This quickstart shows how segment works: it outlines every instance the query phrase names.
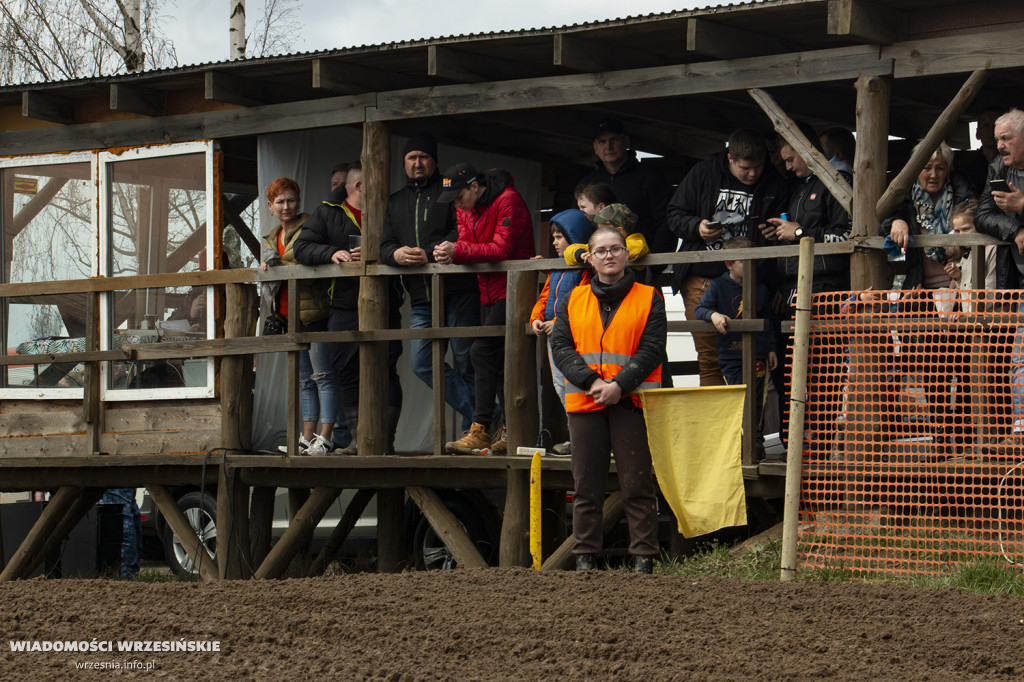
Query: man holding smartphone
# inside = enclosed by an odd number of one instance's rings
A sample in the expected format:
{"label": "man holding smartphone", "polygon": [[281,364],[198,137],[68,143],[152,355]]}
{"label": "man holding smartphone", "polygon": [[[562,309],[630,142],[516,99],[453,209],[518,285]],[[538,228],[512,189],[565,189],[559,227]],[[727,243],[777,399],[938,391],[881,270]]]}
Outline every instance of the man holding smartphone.
{"label": "man holding smartphone", "polygon": [[[988,180],[975,217],[976,230],[1011,243],[1012,260],[997,258],[996,277],[1001,286],[1024,288],[1024,194],[1020,191],[1024,184],[1024,112],[1015,108],[996,119],[995,128],[998,156],[988,167]],[[995,446],[996,454],[1019,453],[1024,437],[1024,327],[1017,327],[1014,339],[1011,362],[1012,431],[1008,437]],[[1024,312],[1024,298],[1018,297],[1017,312]]]}
{"label": "man holding smartphone", "polygon": [[[721,250],[726,241],[736,236],[745,236],[758,246],[775,240],[775,228],[766,224],[764,218],[780,215],[786,208],[788,189],[785,181],[767,160],[767,145],[763,136],[755,130],[739,129],[730,135],[727,149],[696,165],[678,186],[668,206],[668,224],[673,233],[682,240],[678,251]],[[696,320],[696,311],[703,293],[710,281],[724,273],[724,262],[675,264],[673,290],[683,296],[687,319]],[[701,386],[725,385],[719,366],[715,333],[693,333],[693,339],[697,352]]]}

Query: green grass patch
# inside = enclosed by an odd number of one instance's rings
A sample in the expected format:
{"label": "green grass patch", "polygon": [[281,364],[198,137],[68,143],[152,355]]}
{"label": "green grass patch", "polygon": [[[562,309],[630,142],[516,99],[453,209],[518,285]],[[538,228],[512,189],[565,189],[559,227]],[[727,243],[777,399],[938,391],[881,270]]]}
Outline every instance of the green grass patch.
{"label": "green grass patch", "polygon": [[733,578],[748,580],[778,580],[781,563],[781,541],[774,541],[757,545],[747,551],[735,554],[731,553],[729,548],[717,543],[713,543],[692,556],[681,558],[661,557],[660,561],[656,562],[655,573],[688,577],[699,577],[703,576]]}

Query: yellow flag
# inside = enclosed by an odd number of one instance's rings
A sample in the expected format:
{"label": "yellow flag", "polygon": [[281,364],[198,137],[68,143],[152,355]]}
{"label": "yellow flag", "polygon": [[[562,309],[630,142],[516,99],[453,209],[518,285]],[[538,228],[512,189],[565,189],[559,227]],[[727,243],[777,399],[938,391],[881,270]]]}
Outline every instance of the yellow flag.
{"label": "yellow flag", "polygon": [[745,385],[692,388],[656,389],[640,391],[655,472],[662,492],[678,519],[679,531],[686,537],[696,537],[725,527],[745,525],[747,521],[741,462],[741,434]]}

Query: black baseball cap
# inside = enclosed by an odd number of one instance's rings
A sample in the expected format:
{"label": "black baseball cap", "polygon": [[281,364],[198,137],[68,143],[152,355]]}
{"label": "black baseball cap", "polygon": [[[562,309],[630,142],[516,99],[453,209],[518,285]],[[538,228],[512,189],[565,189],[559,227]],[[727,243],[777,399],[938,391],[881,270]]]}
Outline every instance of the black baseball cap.
{"label": "black baseball cap", "polygon": [[609,132],[622,135],[628,135],[622,123],[617,119],[613,118],[609,118],[597,124],[594,130],[592,138],[596,139],[601,134],[605,132]]}
{"label": "black baseball cap", "polygon": [[479,175],[474,167],[468,163],[459,163],[449,168],[443,173],[442,180],[442,191],[437,200],[440,203],[449,203],[453,201],[461,190],[477,179]]}

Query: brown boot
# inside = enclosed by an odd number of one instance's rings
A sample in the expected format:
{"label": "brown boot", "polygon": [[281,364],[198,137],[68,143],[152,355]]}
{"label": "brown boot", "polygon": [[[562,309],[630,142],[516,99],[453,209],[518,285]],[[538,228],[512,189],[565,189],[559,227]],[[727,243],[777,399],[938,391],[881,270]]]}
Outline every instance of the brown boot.
{"label": "brown boot", "polygon": [[446,443],[445,448],[445,452],[449,454],[464,455],[482,454],[480,452],[491,447],[491,438],[485,426],[479,423],[474,422],[471,426],[469,430],[464,433],[463,437],[455,441]]}
{"label": "brown boot", "polygon": [[491,454],[498,456],[503,456],[507,454],[507,441],[506,428],[502,426],[495,435],[495,439],[491,446]]}

